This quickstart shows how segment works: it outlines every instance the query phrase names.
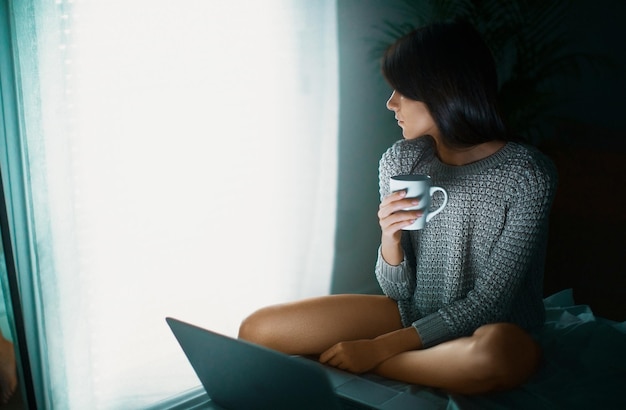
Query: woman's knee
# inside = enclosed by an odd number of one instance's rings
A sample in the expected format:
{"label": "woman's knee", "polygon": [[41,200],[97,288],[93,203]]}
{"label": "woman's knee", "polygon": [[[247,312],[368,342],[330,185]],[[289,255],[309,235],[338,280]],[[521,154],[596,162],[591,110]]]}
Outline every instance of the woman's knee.
{"label": "woman's knee", "polygon": [[526,331],[516,325],[508,323],[499,323],[482,326],[474,332],[474,342],[472,346],[472,353],[478,362],[476,367],[478,376],[489,390],[499,390],[512,388],[525,382],[538,368],[541,356],[541,350],[539,346]]}
{"label": "woman's knee", "polygon": [[276,328],[271,324],[275,321],[275,317],[277,314],[277,308],[273,306],[269,306],[258,310],[244,319],[240,325],[239,330],[238,337],[245,340],[271,348],[275,343]]}
{"label": "woman's knee", "polygon": [[396,303],[383,296],[375,295],[333,295],[306,299],[262,308],[242,321],[239,331],[239,338],[290,354],[318,354],[340,341],[370,338],[398,329],[402,326]]}

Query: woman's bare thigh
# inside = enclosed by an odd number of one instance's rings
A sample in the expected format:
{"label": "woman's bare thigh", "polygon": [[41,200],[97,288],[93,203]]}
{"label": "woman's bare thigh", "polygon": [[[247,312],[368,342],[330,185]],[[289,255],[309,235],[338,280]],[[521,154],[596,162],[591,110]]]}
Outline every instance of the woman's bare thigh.
{"label": "woman's bare thigh", "polygon": [[384,296],[376,295],[332,295],[306,299],[299,301],[271,306],[258,310],[243,321],[239,333],[239,337],[289,354],[319,354],[340,341],[374,338],[402,327],[400,315],[395,301]]}

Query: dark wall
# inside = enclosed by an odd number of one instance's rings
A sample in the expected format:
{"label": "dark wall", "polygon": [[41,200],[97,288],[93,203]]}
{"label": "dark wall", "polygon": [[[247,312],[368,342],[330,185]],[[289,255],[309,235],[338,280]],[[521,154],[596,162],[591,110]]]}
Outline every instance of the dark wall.
{"label": "dark wall", "polygon": [[[568,81],[563,81],[561,91],[564,101],[557,111],[570,118],[572,123],[580,123],[608,130],[606,134],[596,136],[591,143],[584,141],[584,145],[616,146],[625,147],[626,117],[624,113],[626,106],[624,98],[626,91],[626,48],[623,43],[626,38],[626,26],[624,22],[626,15],[626,2],[619,0],[598,0],[593,2],[587,1],[574,1],[567,19],[567,32],[573,40],[574,49],[582,52],[595,54],[606,57],[614,67],[600,66],[595,68],[584,66],[581,78],[573,77]],[[561,143],[569,145],[566,138]]]}
{"label": "dark wall", "polygon": [[545,279],[545,292],[549,293],[565,288],[573,288],[576,302],[590,305],[595,314],[621,321],[626,320],[626,212],[624,205],[626,199],[626,121],[624,97],[626,93],[626,54],[623,42],[626,37],[626,1],[603,0],[592,2],[575,1],[567,20],[567,28],[578,50],[595,53],[608,59],[611,64],[584,68],[580,77],[563,81],[560,89],[564,102],[557,109],[565,119],[553,123],[553,138],[543,148],[553,159],[559,171],[560,182],[552,212]]}
{"label": "dark wall", "polygon": [[[547,123],[547,137],[541,148],[554,159],[559,169],[561,182],[554,209],[546,277],[546,294],[569,286],[574,288],[575,297],[582,303],[589,303],[603,315],[626,320],[626,298],[625,243],[623,201],[626,197],[625,145],[626,137],[626,54],[622,43],[626,35],[626,1],[600,0],[592,2],[576,1],[566,19],[567,29],[579,50],[590,50],[609,57],[615,63],[613,68],[584,66],[580,77],[562,80],[556,85],[563,102],[554,109],[561,118]],[[402,0],[338,0],[340,83],[340,100],[338,212],[333,292],[379,292],[373,272],[380,235],[376,214],[379,202],[377,171],[379,157],[394,141],[401,138],[400,131],[384,104],[391,90],[381,78],[377,62],[370,54],[382,35],[381,28],[385,20],[403,22],[406,18],[397,10]],[[580,187],[599,183],[600,187],[582,199]],[[585,207],[584,202],[594,206]]]}
{"label": "dark wall", "polygon": [[378,162],[383,152],[396,140],[402,138],[401,133],[394,120],[393,114],[384,107],[391,90],[381,77],[378,62],[371,54],[381,31],[375,27],[381,25],[385,19],[402,20],[402,16],[392,8],[394,1],[382,0],[338,0],[338,21],[340,81],[339,161],[338,206],[335,262],[332,289],[334,293],[351,292],[377,292],[378,286],[373,275],[377,248],[380,242],[380,233],[377,216],[379,200],[378,187]]}

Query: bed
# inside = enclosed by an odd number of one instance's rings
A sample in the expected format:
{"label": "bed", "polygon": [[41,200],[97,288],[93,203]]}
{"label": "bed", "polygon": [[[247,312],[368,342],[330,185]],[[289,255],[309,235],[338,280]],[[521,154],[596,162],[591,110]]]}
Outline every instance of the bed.
{"label": "bed", "polygon": [[466,396],[450,394],[433,389],[392,381],[373,375],[366,375],[367,379],[428,399],[442,409],[626,409],[626,335],[626,322],[619,322],[595,316],[589,305],[575,305],[572,289],[567,289],[548,297],[544,300],[547,316],[540,342],[543,348],[544,356],[541,368],[529,381],[519,388],[504,392],[475,396]]}

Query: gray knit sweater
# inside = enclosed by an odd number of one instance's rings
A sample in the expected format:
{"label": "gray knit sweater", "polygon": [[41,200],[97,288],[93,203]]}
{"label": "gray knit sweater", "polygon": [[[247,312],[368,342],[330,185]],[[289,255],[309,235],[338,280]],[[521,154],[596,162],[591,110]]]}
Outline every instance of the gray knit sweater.
{"label": "gray knit sweater", "polygon": [[[542,285],[549,212],[556,188],[557,174],[552,162],[538,151],[520,144],[509,142],[498,152],[482,160],[463,166],[450,166],[439,161],[435,154],[432,139],[424,138],[397,141],[381,158],[379,168],[381,199],[389,194],[389,177],[400,174],[412,173],[429,174],[434,185],[446,188],[449,198],[448,205],[420,231],[403,231],[402,243],[406,259],[398,266],[388,265],[379,252],[375,275],[383,291],[387,296],[397,301],[404,325],[416,327],[425,348],[451,339],[472,334],[481,325],[497,322],[513,322],[528,330],[542,324],[545,316],[542,300]],[[443,199],[435,194],[431,207],[436,208]]]}

